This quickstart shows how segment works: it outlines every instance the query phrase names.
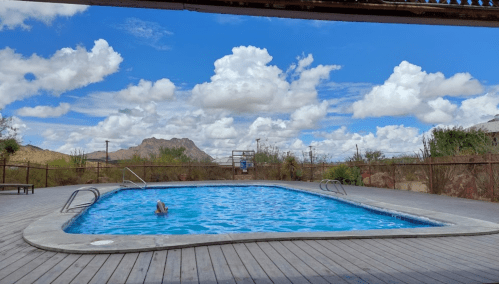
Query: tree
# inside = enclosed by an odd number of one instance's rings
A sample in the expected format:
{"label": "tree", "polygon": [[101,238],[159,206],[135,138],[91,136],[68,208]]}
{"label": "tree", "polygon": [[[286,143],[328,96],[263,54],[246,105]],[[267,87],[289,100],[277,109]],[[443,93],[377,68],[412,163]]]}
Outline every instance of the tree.
{"label": "tree", "polygon": [[0,154],[1,158],[6,158],[12,155],[20,149],[20,143],[17,139],[17,129],[12,126],[12,118],[4,116],[0,114]]}
{"label": "tree", "polygon": [[367,149],[365,152],[365,159],[368,163],[385,159],[385,155],[379,150],[375,150]]}

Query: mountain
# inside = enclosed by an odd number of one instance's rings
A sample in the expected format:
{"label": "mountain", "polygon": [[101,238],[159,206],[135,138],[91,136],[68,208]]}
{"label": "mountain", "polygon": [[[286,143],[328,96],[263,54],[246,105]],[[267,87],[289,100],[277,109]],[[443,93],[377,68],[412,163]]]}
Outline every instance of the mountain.
{"label": "mountain", "polygon": [[[160,147],[167,148],[176,148],[183,147],[186,149],[184,153],[191,158],[199,161],[208,159],[211,161],[213,158],[197,147],[191,139],[184,138],[180,139],[176,138],[172,138],[171,140],[159,139],[153,138],[144,139],[140,145],[126,149],[122,149],[115,152],[108,152],[109,160],[115,160],[130,159],[135,153],[144,158],[149,158],[149,154],[159,154]],[[98,151],[96,152],[88,153],[86,158],[94,160],[101,160],[105,161],[106,157],[105,151]]]}

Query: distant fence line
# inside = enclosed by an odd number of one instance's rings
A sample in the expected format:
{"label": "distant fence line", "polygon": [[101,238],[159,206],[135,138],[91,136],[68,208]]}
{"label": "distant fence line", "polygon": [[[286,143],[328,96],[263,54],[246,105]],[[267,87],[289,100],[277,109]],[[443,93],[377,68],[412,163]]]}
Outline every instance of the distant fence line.
{"label": "distant fence line", "polygon": [[[346,162],[351,167],[355,166],[360,168],[366,185],[396,189],[399,184],[406,183],[410,180],[424,183],[427,187],[429,193],[444,193],[451,190],[446,188],[447,184],[452,182],[454,178],[464,176],[465,180],[470,180],[464,189],[465,193],[456,193],[459,197],[499,200],[499,193],[495,181],[499,179],[499,155],[487,155],[429,158],[423,162],[414,160],[397,161],[397,159],[373,163]],[[2,183],[35,183],[35,187],[42,187],[86,183],[121,182],[121,170],[125,167],[129,167],[146,181],[199,180],[238,179],[240,171],[234,172],[232,166],[223,166],[216,164],[191,163],[183,164],[164,164],[149,162],[136,163],[108,164],[98,161],[96,166],[74,167],[60,167],[20,162],[8,162],[3,159],[2,168]],[[288,178],[282,169],[282,163],[255,163],[255,167],[251,168],[249,172],[254,180],[279,180]],[[319,181],[328,169],[337,165],[330,163],[299,163],[302,173],[301,180]],[[382,176],[384,183],[376,183],[371,179]]]}

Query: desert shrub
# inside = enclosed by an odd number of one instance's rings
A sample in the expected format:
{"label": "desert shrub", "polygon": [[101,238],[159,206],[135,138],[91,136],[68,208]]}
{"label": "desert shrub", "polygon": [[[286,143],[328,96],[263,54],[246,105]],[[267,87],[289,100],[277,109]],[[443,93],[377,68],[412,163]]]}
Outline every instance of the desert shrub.
{"label": "desert shrub", "polygon": [[289,178],[292,180],[295,180],[296,178],[296,173],[298,170],[298,162],[297,162],[295,157],[293,156],[289,156],[287,157],[286,157],[282,167],[284,173],[289,174]]}
{"label": "desert shrub", "polygon": [[280,149],[276,146],[269,145],[263,142],[262,142],[256,154],[255,155],[255,160],[257,163],[266,164],[281,163],[283,160],[283,153],[279,150]]}
{"label": "desert shrub", "polygon": [[360,186],[364,186],[364,182],[363,184],[361,169],[357,167],[354,167],[350,168],[352,175],[352,179],[351,184],[354,185]]}
{"label": "desert shrub", "polygon": [[189,180],[198,181],[200,181],[205,180],[207,175],[205,170],[203,168],[197,167],[195,167],[190,171]]}
{"label": "desert shrub", "polygon": [[70,155],[70,164],[74,167],[85,167],[87,162],[87,157],[82,149],[76,149],[72,151]]}
{"label": "desert shrub", "polygon": [[417,178],[414,173],[407,173],[405,176],[406,181],[416,181],[417,179]]}
{"label": "desert shrub", "polygon": [[355,179],[354,178],[351,170],[347,165],[343,164],[338,165],[338,166],[328,169],[325,173],[323,177],[325,179],[337,180],[341,182],[343,184],[348,184]]}

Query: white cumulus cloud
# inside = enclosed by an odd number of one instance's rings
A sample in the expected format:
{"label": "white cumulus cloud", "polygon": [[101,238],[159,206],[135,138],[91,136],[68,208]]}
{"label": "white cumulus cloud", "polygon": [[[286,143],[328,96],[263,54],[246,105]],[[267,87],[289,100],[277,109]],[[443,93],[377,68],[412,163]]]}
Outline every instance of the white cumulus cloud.
{"label": "white cumulus cloud", "polygon": [[104,39],[95,40],[95,44],[91,51],[87,51],[85,48],[80,46],[75,49],[69,48],[63,48],[59,50],[51,57],[47,59],[34,54],[31,57],[27,58],[8,47],[0,51],[0,109],[11,103],[37,94],[42,90],[48,91],[54,95],[59,95],[66,91],[86,86],[92,83],[102,81],[104,77],[117,71],[123,59]]}
{"label": "white cumulus cloud", "polygon": [[290,82],[286,81],[286,74],[276,66],[269,64],[272,59],[267,50],[251,46],[241,46],[232,48],[232,54],[223,57],[215,61],[215,75],[211,76],[211,81],[196,85],[192,91],[192,101],[204,108],[223,109],[241,113],[256,112],[286,112],[293,111],[305,105],[316,103],[317,97],[317,92],[316,88],[320,81],[329,78],[329,73],[341,67],[334,65],[320,65],[316,67],[307,69],[313,61],[312,54],[300,60],[292,77],[299,77]]}
{"label": "white cumulus cloud", "polygon": [[233,118],[224,117],[210,125],[206,126],[205,130],[208,138],[213,139],[228,139],[235,138],[237,135],[236,129],[233,126]]}
{"label": "white cumulus cloud", "polygon": [[42,118],[51,117],[58,117],[63,115],[69,112],[70,108],[70,104],[66,103],[60,103],[59,106],[55,107],[45,106],[37,106],[33,108],[29,107],[24,107],[17,110],[17,115],[21,116],[38,117]]}
{"label": "white cumulus cloud", "polygon": [[324,101],[319,105],[310,105],[304,106],[300,108],[291,114],[291,127],[298,129],[311,129],[316,127],[317,122],[324,118],[327,114],[328,102]]}
{"label": "white cumulus cloud", "polygon": [[141,79],[138,85],[132,85],[127,88],[122,90],[115,93],[115,99],[122,100],[129,102],[138,103],[155,102],[159,102],[167,100],[171,100],[174,98],[175,86],[169,79],[163,78],[153,83],[153,82]]}
{"label": "white cumulus cloud", "polygon": [[60,4],[52,3],[42,3],[22,1],[0,0],[0,31],[5,28],[12,29],[19,27],[23,29],[28,30],[32,27],[25,23],[26,20],[31,19],[41,21],[48,25],[57,17],[62,16],[69,17],[85,11],[88,7],[84,5]]}
{"label": "white cumulus cloud", "polygon": [[360,100],[353,103],[352,108],[354,118],[409,115],[415,115],[424,122],[431,123],[442,123],[449,122],[454,116],[453,112],[456,110],[456,106],[451,104],[448,100],[441,99],[445,96],[466,96],[477,95],[483,92],[483,86],[468,73],[458,73],[447,79],[440,72],[434,73],[427,73],[418,66],[412,64],[404,60],[400,65],[395,67],[392,75],[387,79],[383,85],[373,87],[373,89]]}

